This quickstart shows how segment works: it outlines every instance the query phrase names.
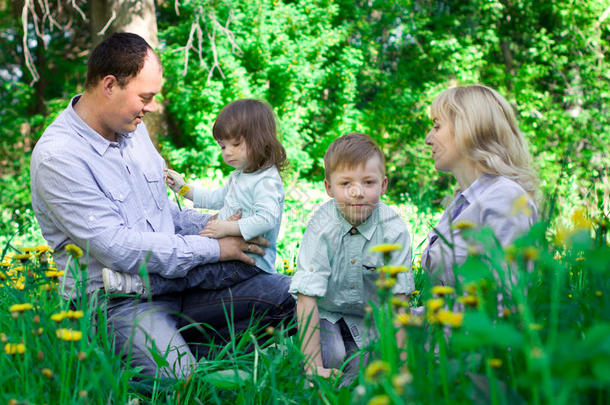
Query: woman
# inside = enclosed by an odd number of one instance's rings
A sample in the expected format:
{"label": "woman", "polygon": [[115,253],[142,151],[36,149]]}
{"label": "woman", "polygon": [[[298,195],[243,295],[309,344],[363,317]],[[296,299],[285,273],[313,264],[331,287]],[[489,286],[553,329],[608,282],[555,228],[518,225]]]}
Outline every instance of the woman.
{"label": "woman", "polygon": [[448,206],[438,224],[428,235],[428,244],[422,256],[422,267],[431,274],[437,283],[454,285],[455,280],[453,272],[454,265],[461,265],[467,258],[468,245],[461,233],[463,228],[490,226],[502,246],[508,246],[520,234],[527,232],[536,219],[537,212],[534,200],[537,189],[537,179],[531,167],[531,158],[524,138],[519,130],[511,107],[505,99],[493,89],[480,85],[472,85],[445,90],[432,102],[431,115],[434,124],[425,141],[432,149],[432,156],[437,170],[452,173],[458,183],[455,198]]}

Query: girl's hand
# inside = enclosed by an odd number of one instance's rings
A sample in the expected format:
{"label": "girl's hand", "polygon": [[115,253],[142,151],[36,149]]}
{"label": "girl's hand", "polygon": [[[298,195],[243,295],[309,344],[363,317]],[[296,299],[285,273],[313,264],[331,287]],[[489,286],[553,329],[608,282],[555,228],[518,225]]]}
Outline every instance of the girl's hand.
{"label": "girl's hand", "polygon": [[165,181],[169,188],[173,190],[174,192],[178,192],[186,183],[184,177],[179,173],[175,171],[170,169],[165,169]]}
{"label": "girl's hand", "polygon": [[221,220],[215,220],[209,219],[204,228],[200,233],[201,237],[202,236],[218,239],[227,236],[235,236],[231,231],[232,225],[237,225],[233,222]]}

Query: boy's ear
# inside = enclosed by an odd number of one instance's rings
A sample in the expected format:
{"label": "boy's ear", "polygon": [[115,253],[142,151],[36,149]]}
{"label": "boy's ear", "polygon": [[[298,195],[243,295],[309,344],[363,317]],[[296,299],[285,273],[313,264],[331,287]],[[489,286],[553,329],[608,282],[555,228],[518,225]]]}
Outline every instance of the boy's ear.
{"label": "boy's ear", "polygon": [[324,182],[325,187],[327,194],[330,196],[328,197],[334,198],[334,196],[331,187],[330,182],[325,177]]}
{"label": "boy's ear", "polygon": [[382,182],[381,189],[381,195],[385,194],[385,193],[387,189],[388,181],[387,176],[384,176],[384,178]]}

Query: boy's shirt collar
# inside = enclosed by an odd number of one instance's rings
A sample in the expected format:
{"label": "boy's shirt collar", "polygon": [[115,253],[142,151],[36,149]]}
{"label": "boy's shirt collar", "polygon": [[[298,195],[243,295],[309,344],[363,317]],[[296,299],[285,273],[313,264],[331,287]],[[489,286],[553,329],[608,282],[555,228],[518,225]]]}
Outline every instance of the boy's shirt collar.
{"label": "boy's shirt collar", "polygon": [[[379,216],[379,203],[373,211],[367,220],[361,224],[355,227],[361,235],[363,235],[367,240],[371,240],[372,237],[375,231]],[[333,199],[333,202],[338,220],[340,229],[342,235],[349,233],[354,226],[352,225],[343,217],[336,204],[336,200]]]}

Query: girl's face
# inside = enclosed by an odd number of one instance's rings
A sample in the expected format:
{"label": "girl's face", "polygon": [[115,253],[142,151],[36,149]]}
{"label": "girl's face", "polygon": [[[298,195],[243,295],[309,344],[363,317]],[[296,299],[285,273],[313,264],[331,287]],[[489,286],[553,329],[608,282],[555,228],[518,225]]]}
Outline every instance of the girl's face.
{"label": "girl's face", "polygon": [[247,146],[242,137],[236,137],[234,138],[217,141],[221,149],[223,160],[230,166],[236,169],[242,169],[248,165],[248,153]]}
{"label": "girl's face", "polygon": [[435,168],[440,171],[453,173],[455,175],[456,170],[463,165],[466,160],[458,150],[455,140],[452,123],[450,121],[440,118],[433,118],[433,127],[427,135],[424,142],[432,148],[432,157],[435,163]]}

